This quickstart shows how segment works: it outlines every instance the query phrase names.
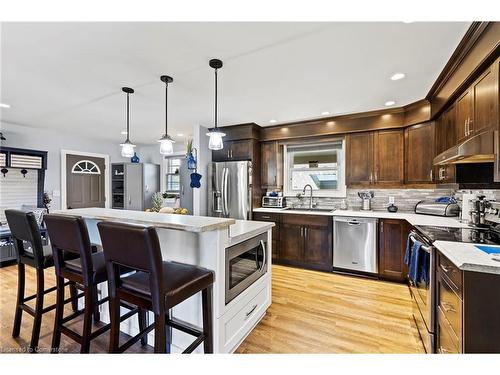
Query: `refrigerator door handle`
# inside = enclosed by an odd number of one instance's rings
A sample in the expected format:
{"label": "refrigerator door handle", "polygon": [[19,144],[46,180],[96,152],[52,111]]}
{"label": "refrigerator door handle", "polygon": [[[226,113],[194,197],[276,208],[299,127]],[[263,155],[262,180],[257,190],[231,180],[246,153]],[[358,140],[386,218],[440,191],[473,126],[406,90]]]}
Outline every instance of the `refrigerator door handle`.
{"label": "refrigerator door handle", "polygon": [[223,171],[223,193],[222,191],[223,197],[223,212],[224,216],[228,216],[229,215],[228,208],[228,168],[224,168]]}

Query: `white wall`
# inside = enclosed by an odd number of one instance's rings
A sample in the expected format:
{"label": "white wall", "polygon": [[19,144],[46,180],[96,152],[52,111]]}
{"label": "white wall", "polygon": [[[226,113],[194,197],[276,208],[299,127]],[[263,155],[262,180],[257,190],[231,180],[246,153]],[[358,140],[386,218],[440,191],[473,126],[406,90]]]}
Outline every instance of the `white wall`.
{"label": "white wall", "polygon": [[206,135],[208,131],[208,128],[199,125],[195,126],[193,133],[194,135],[193,144],[197,149],[198,153],[198,172],[203,176],[201,180],[201,187],[198,189],[194,189],[193,200],[193,209],[194,215],[207,216],[208,200],[208,183],[210,182],[208,178],[208,166],[212,160],[212,153],[208,146],[208,141],[209,139]]}
{"label": "white wall", "polygon": [[105,154],[110,156],[110,163],[128,161],[128,159],[121,158],[119,144],[121,140],[117,137],[116,143],[103,141],[93,138],[86,138],[68,133],[46,129],[37,128],[18,125],[2,122],[1,129],[7,140],[2,141],[2,146],[32,149],[48,151],[47,169],[45,176],[45,190],[52,198],[51,209],[57,209],[61,207],[61,197],[52,197],[55,191],[61,193],[61,149],[76,151],[91,152]]}

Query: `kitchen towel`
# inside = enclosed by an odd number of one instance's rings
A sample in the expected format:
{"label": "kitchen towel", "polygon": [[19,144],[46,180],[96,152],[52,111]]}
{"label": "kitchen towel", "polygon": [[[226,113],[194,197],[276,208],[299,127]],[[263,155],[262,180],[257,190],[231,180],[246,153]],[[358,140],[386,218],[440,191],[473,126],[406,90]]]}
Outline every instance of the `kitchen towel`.
{"label": "kitchen towel", "polygon": [[410,247],[411,240],[409,235],[407,242],[406,250],[404,260],[405,264],[407,264],[409,268],[408,276],[411,281],[415,283],[423,282],[428,284],[429,278],[430,255],[422,249],[422,243],[416,240],[413,241],[413,245]]}

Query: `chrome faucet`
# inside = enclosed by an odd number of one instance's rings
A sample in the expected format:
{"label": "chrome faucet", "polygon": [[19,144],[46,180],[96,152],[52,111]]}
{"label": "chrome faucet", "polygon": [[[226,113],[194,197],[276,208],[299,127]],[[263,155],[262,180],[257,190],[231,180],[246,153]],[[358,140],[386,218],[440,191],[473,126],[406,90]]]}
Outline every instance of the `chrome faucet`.
{"label": "chrome faucet", "polygon": [[311,185],[310,184],[306,184],[303,189],[302,195],[303,193],[305,196],[306,188],[309,187],[310,189],[309,209],[312,209],[313,207],[312,198],[313,193],[313,189]]}

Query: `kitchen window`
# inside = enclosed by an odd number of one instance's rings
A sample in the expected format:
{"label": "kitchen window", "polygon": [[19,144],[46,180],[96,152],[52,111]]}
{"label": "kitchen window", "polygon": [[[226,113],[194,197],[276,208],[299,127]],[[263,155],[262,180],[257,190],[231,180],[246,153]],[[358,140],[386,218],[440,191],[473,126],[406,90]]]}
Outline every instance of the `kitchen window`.
{"label": "kitchen window", "polygon": [[180,172],[181,158],[177,156],[178,157],[171,157],[165,159],[166,182],[165,189],[167,193],[179,195],[180,191]]}
{"label": "kitchen window", "polygon": [[312,186],[314,196],[331,197],[346,197],[345,174],[345,140],[332,141],[334,142],[296,145],[284,145],[284,161],[285,165],[284,172],[284,192],[286,196],[294,196],[298,193],[303,191],[304,186],[308,184]]}

